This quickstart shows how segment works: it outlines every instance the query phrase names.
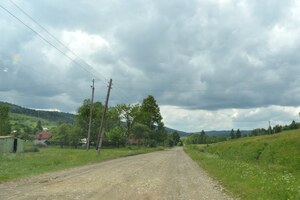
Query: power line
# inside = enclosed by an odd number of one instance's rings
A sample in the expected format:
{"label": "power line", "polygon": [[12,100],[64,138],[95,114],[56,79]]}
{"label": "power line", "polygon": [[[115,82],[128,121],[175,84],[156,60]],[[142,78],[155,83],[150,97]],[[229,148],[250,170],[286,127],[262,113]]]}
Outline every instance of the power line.
{"label": "power line", "polygon": [[[96,70],[85,61],[80,57],[73,51],[67,46],[58,39],[52,34],[44,27],[34,19],[26,12],[15,3],[13,2],[15,1],[9,0],[11,3],[25,15],[36,24],[49,35],[57,42],[70,52],[77,58],[87,66],[93,70]],[[109,80],[105,78],[105,77],[101,75],[102,77],[103,78],[108,81]]]}
{"label": "power line", "polygon": [[1,5],[0,6],[1,8],[12,16],[29,29],[39,37],[45,42],[47,43],[58,51],[64,56],[66,57],[73,62],[78,66],[82,68],[85,71],[91,75],[95,75],[93,73],[84,67],[79,63],[75,60],[66,54],[61,50],[58,48],[44,37],[39,33],[32,28],[11,12]]}
{"label": "power line", "polygon": [[[1,5],[0,6],[0,7],[20,22],[34,33],[43,40],[58,51],[64,56],[66,57],[84,70],[88,73],[94,76],[96,75],[90,71],[87,69],[78,62],[64,52],[56,46],[53,44],[38,32],[24,22],[22,20],[7,9]],[[31,20],[40,28],[48,34],[53,39],[67,50],[70,52],[90,69],[94,70],[96,70],[92,67],[81,58],[73,51],[58,39],[32,17],[15,3],[11,0],[9,0],[15,7]],[[126,95],[122,92],[124,94],[116,94],[120,97],[121,96],[125,97],[125,99],[129,100],[128,96]],[[120,92],[127,89],[124,88],[118,87]],[[101,81],[105,83],[100,77],[99,79],[95,79]],[[104,78],[102,79],[109,80],[104,77],[104,76],[100,75]],[[159,91],[157,90],[146,90],[149,91]],[[137,90],[139,89],[135,89],[133,90]]]}

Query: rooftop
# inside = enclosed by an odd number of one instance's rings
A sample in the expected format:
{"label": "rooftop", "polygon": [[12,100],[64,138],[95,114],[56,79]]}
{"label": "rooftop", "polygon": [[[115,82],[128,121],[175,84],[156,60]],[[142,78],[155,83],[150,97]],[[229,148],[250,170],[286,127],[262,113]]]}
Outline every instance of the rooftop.
{"label": "rooftop", "polygon": [[0,140],[1,139],[14,138],[13,136],[0,136]]}

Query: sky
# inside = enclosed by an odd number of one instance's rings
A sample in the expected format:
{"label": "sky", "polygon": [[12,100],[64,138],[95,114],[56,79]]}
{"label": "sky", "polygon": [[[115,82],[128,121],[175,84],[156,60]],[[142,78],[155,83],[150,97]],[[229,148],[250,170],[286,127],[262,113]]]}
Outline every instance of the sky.
{"label": "sky", "polygon": [[282,124],[290,124],[292,120],[299,121],[300,101],[300,2],[295,0],[191,0],[187,1],[177,0],[168,1],[152,0],[88,0],[40,0],[0,0],[0,100],[31,108],[57,110],[74,114],[85,98],[91,98],[91,81],[95,78],[95,101],[104,102],[109,79],[112,78],[113,84],[109,104],[111,106],[123,103],[131,104],[140,103],[149,95],[153,95],[158,103],[165,125],[171,128],[189,132],[216,130],[267,128],[270,120],[271,125]]}

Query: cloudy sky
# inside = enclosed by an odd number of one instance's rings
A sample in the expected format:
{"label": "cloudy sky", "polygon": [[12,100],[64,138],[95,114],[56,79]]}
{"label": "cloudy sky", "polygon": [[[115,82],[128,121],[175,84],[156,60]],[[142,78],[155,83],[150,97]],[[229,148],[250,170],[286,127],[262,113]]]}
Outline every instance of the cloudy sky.
{"label": "cloudy sky", "polygon": [[0,0],[0,100],[31,108],[46,109],[57,109],[61,111],[75,113],[83,100],[91,96],[91,82],[95,77],[95,99],[104,102],[108,79],[113,78],[113,88],[111,93],[110,106],[122,103],[139,103],[150,94],[156,98],[166,125],[173,128],[190,132],[202,130],[210,130],[267,128],[269,119],[272,125],[289,123],[293,120],[299,121],[300,99],[300,2],[295,0],[190,0],[186,1],[178,0],[163,1],[159,0],[85,0],[40,0]]}

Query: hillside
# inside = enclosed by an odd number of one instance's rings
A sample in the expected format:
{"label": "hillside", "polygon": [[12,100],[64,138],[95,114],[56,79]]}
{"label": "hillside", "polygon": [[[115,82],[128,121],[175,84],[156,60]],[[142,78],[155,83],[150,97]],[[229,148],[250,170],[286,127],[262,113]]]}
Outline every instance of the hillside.
{"label": "hillside", "polygon": [[[63,112],[51,111],[43,111],[26,108],[13,104],[5,102],[0,101],[0,104],[9,106],[10,110],[10,117],[12,125],[22,126],[35,127],[37,122],[41,121],[43,126],[49,128],[54,127],[59,123],[73,123],[75,119],[76,115],[68,113]],[[170,133],[174,131],[178,132],[180,136],[185,136],[189,134],[189,133],[166,127],[165,126],[166,131]]]}
{"label": "hillside", "polygon": [[212,176],[222,182],[225,188],[242,199],[299,199],[300,195],[299,185],[300,187],[300,129],[285,131],[277,134],[252,137],[246,137],[238,139],[226,141],[209,145],[189,145],[185,146],[185,150],[191,157],[194,160]]}
{"label": "hillside", "polygon": [[61,122],[64,123],[73,123],[75,119],[75,115],[73,114],[61,112],[53,111],[43,111],[26,108],[20,106],[5,102],[1,102],[0,100],[0,105],[5,105],[9,106],[10,110],[11,113],[20,114],[33,117],[38,118],[52,122],[57,123]]}
{"label": "hillside", "polygon": [[43,119],[38,117],[34,117],[29,115],[14,113],[9,113],[10,121],[13,130],[23,129],[27,127],[27,129],[25,132],[27,131],[32,132],[28,130],[28,127],[32,128],[36,127],[37,122],[40,121],[43,127],[46,128],[50,129],[57,126],[58,123],[56,122],[51,121]]}
{"label": "hillside", "polygon": [[284,169],[293,172],[300,171],[300,129],[292,130],[273,135],[268,135],[253,137],[249,137],[233,140],[211,145],[207,148],[207,152],[219,155],[220,157],[225,159],[240,160],[259,164],[264,165],[274,165],[271,167],[276,167]]}
{"label": "hillside", "polygon": [[182,137],[182,136],[186,136],[190,134],[189,133],[182,131],[181,131],[174,129],[166,127],[165,126],[165,130],[169,133],[171,133],[175,131],[179,133],[178,134]]}

